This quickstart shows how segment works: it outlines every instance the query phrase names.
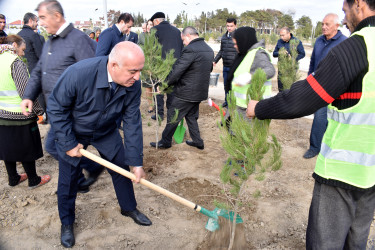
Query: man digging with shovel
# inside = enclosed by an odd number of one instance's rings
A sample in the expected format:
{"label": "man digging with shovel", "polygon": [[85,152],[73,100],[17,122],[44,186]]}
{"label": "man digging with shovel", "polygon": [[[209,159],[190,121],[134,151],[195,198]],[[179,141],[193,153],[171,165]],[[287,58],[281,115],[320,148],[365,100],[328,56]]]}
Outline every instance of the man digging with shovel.
{"label": "man digging with shovel", "polygon": [[[78,186],[77,182],[80,171],[80,161],[82,156],[79,150],[93,144],[103,158],[129,171],[129,166],[133,166],[133,171],[136,177],[136,183],[146,176],[142,167],[143,161],[143,145],[141,115],[139,110],[141,99],[141,86],[138,80],[144,65],[144,57],[142,49],[137,45],[131,42],[121,42],[115,46],[108,57],[98,57],[84,60],[69,67],[59,79],[49,99],[49,104],[47,110],[52,126],[56,134],[56,142],[59,158],[58,205],[60,219],[62,224],[61,229],[61,242],[64,247],[72,247],[75,243],[73,229],[73,225],[75,218],[75,203]],[[121,210],[122,215],[131,217],[138,225],[148,226],[152,224],[150,220],[136,208],[137,205],[131,180],[111,170],[107,170],[111,175],[116,194]],[[124,144],[117,128],[116,120],[119,116],[123,117]]]}

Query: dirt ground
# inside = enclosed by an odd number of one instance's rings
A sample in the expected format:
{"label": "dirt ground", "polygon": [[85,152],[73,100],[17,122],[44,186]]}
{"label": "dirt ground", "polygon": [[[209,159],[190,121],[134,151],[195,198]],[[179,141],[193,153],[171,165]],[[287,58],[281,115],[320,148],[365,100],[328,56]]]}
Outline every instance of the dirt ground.
{"label": "dirt ground", "polygon": [[[109,174],[105,171],[87,194],[78,194],[76,205],[75,237],[76,241],[75,249],[227,249],[229,229],[228,224],[222,221],[220,231],[212,233],[205,229],[207,217],[140,185],[134,186],[139,209],[152,220],[153,225],[149,227],[138,226],[129,218],[121,215]],[[271,133],[275,134],[282,146],[282,167],[279,171],[266,173],[266,179],[260,182],[251,177],[246,184],[242,210],[240,214],[245,222],[237,227],[237,236],[236,249],[304,249],[308,213],[314,181],[312,176],[316,159],[305,160],[302,156],[307,148],[312,120],[305,118],[285,121],[272,120],[271,125]],[[155,141],[155,124],[148,113],[145,98],[142,103],[144,141],[144,166],[150,181],[210,210],[214,209],[213,200],[225,200],[222,191],[226,187],[221,184],[219,174],[228,156],[221,146],[218,127],[219,113],[205,102],[201,102],[199,124],[202,137],[205,143],[205,150],[199,150],[184,144],[173,144],[172,148],[165,150],[157,150],[149,146],[150,142]],[[44,157],[37,161],[37,171],[39,175],[48,174],[52,176],[51,182],[37,189],[28,190],[27,181],[15,187],[8,186],[6,170],[2,161],[0,165],[0,249],[63,249],[60,243],[60,221],[58,216],[56,191],[58,176],[58,164],[46,151]],[[375,249],[375,235],[373,223],[368,245],[368,249]],[[42,141],[48,129],[48,125],[40,125]],[[161,133],[165,125],[165,120],[158,132]],[[19,174],[24,171],[19,165]],[[223,100],[213,100],[220,104]],[[96,152],[94,148],[89,148],[91,152]],[[190,138],[187,133],[185,140]]]}

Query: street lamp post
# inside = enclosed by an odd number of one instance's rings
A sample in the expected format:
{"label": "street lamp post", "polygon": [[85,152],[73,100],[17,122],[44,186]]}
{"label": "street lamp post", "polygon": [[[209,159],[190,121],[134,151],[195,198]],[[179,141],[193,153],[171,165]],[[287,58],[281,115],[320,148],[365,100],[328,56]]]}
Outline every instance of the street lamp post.
{"label": "street lamp post", "polygon": [[103,12],[105,24],[105,29],[108,28],[108,24],[107,11],[107,1],[105,0],[103,0]]}

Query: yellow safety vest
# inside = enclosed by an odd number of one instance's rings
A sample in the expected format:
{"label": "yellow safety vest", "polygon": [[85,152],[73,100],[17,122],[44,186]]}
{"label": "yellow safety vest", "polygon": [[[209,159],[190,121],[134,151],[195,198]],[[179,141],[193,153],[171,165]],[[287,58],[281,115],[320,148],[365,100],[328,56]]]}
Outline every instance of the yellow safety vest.
{"label": "yellow safety vest", "polygon": [[375,185],[375,27],[365,27],[361,31],[351,34],[362,36],[366,44],[369,67],[368,71],[364,77],[362,83],[362,95],[359,101],[355,106],[342,110],[338,110],[335,106],[329,105],[327,114],[328,122],[328,126],[323,138],[320,153],[318,157],[315,169],[315,173],[323,178],[336,180],[361,188],[369,188]]}
{"label": "yellow safety vest", "polygon": [[22,100],[19,95],[16,88],[14,81],[11,74],[11,66],[14,61],[19,57],[9,52],[5,52],[0,55],[0,109],[5,110],[11,112],[22,112],[20,105]]}
{"label": "yellow safety vest", "polygon": [[[254,60],[256,54],[258,50],[265,50],[264,48],[260,47],[258,47],[258,48],[250,50],[237,68],[235,72],[234,73],[233,82],[238,77],[243,74],[247,74],[249,73]],[[248,89],[251,86],[248,84],[244,86],[237,86],[233,84],[232,87],[232,91],[233,91],[236,98],[236,105],[243,108],[247,108],[246,96]],[[272,84],[269,78],[264,84],[264,90],[263,99],[265,99],[271,97],[272,85]],[[270,59],[270,55],[267,53],[269,56]]]}

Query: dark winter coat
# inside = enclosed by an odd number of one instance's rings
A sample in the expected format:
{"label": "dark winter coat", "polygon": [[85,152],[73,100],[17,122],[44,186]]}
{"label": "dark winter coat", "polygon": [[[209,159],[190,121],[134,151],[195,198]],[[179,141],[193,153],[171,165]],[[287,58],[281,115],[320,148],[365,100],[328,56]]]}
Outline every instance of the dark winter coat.
{"label": "dark winter coat", "polygon": [[237,54],[237,52],[235,48],[234,49],[234,45],[231,34],[228,38],[228,30],[222,37],[221,41],[221,45],[220,50],[216,56],[214,60],[215,63],[217,63],[222,57],[223,61],[223,66],[226,67],[231,67],[235,58]]}
{"label": "dark winter coat", "polygon": [[301,41],[294,37],[292,33],[291,32],[291,37],[289,41],[287,42],[286,42],[281,39],[279,39],[275,48],[273,52],[273,57],[275,57],[275,58],[279,56],[279,50],[284,47],[290,55],[290,43],[288,43],[292,40],[296,40],[300,42],[299,43],[297,47],[297,50],[298,54],[296,60],[298,61],[303,58],[305,57],[305,53],[304,48]]}
{"label": "dark winter coat", "polygon": [[58,79],[67,68],[78,61],[95,56],[95,43],[93,43],[91,38],[81,31],[74,28],[72,24],[68,24],[70,25],[62,31],[59,35],[51,35],[43,48],[41,57],[31,75],[26,88],[23,99],[29,99],[34,101],[42,91],[45,100],[47,100],[55,85]]}
{"label": "dark winter coat", "polygon": [[186,101],[195,102],[199,102],[207,99],[209,86],[210,73],[213,67],[212,63],[214,56],[214,52],[205,42],[203,38],[198,38],[193,40],[182,50],[181,57],[176,61],[168,78],[168,85],[174,86],[174,96]]}
{"label": "dark winter coat", "polygon": [[158,25],[153,27],[152,29],[156,29],[156,33],[155,35],[158,39],[159,43],[163,46],[162,51],[162,57],[165,58],[165,55],[172,49],[174,49],[174,58],[178,59],[180,57],[182,49],[183,49],[183,43],[181,38],[181,34],[180,30],[173,26],[168,22],[167,21],[163,21]]}
{"label": "dark winter coat", "polygon": [[31,75],[33,69],[34,69],[41,55],[43,47],[44,42],[40,39],[40,35],[39,34],[34,32],[34,31],[30,26],[26,25],[24,25],[22,29],[18,34],[20,36],[25,40],[26,44],[25,54],[25,58],[27,59],[28,70]]}

